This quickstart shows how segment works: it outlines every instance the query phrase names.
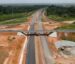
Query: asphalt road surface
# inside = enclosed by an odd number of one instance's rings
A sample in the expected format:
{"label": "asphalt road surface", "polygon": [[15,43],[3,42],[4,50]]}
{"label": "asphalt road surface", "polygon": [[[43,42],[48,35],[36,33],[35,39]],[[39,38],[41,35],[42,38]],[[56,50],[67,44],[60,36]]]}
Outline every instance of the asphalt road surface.
{"label": "asphalt road surface", "polygon": [[[27,51],[28,49],[27,54],[27,58],[26,61],[27,59],[26,64],[35,64],[35,51],[34,40],[34,36],[29,36],[28,40]],[[29,32],[34,31],[34,27],[35,17],[33,15],[32,21]]]}
{"label": "asphalt road surface", "polygon": [[[40,36],[42,44],[42,45],[44,52],[45,60],[46,64],[54,64],[53,57],[52,59],[52,54],[49,48],[47,42],[48,44],[48,42],[45,36]],[[41,19],[43,12],[38,18],[38,20],[39,30],[43,31],[41,32],[44,33],[44,31],[42,25],[42,17]]]}
{"label": "asphalt road surface", "polygon": [[[27,58],[26,64],[35,64],[36,63],[35,60],[35,47],[34,40],[34,36],[30,36],[29,39],[27,49],[28,49]],[[44,52],[45,61],[46,63],[44,64],[55,64],[53,62],[52,55],[48,47],[47,41],[45,36],[41,36],[38,38],[41,38],[42,45]],[[33,19],[31,24],[31,28],[30,28],[29,32],[34,31],[32,32],[36,31],[34,29],[34,25],[36,21],[37,21],[38,27],[39,25],[39,30],[42,30],[42,33],[44,33],[43,26],[42,28],[42,23],[41,18],[42,20],[41,16],[42,18],[42,12],[43,14],[42,9],[38,11],[37,10],[37,14],[36,12],[35,14],[32,19]],[[34,16],[37,15],[38,15],[38,17]],[[35,20],[36,18],[37,20]]]}

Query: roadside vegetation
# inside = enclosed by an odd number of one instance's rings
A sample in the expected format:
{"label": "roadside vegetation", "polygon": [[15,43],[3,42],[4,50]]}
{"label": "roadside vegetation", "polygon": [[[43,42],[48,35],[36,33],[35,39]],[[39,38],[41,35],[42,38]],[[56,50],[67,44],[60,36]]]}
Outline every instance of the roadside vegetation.
{"label": "roadside vegetation", "polygon": [[10,24],[21,23],[25,22],[30,15],[36,10],[42,7],[38,6],[33,6],[19,5],[0,5],[0,24]]}
{"label": "roadside vegetation", "polygon": [[49,18],[56,21],[64,21],[75,20],[75,6],[58,6],[52,5],[48,7],[47,10],[47,14],[48,18]]}
{"label": "roadside vegetation", "polygon": [[20,18],[25,16],[29,16],[27,14],[23,13],[14,13],[12,14],[4,14],[0,15],[0,22],[4,21],[5,20],[9,20],[11,19]]}
{"label": "roadside vegetation", "polygon": [[0,24],[4,25],[7,24],[18,24],[23,23],[27,21],[27,17],[23,17],[21,18],[17,18],[12,20],[8,20],[0,22]]}
{"label": "roadside vegetation", "polygon": [[75,29],[75,24],[71,24],[69,25],[63,26],[57,29],[63,29],[61,30],[67,29],[71,29],[71,30]]}

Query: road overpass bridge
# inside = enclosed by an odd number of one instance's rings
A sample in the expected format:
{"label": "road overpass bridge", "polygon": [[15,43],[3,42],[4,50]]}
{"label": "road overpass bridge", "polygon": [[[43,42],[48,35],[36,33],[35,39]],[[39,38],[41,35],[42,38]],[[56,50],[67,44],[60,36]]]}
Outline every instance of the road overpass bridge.
{"label": "road overpass bridge", "polygon": [[19,30],[10,30],[2,29],[1,28],[0,33],[3,32],[20,32],[25,35],[28,36],[47,36],[51,34],[53,32],[75,32],[75,30],[46,30],[42,31],[42,30],[31,31]]}

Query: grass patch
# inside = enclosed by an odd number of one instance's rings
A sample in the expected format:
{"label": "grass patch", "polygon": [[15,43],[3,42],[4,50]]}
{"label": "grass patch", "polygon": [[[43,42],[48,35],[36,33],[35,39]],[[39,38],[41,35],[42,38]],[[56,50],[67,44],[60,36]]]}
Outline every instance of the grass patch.
{"label": "grass patch", "polygon": [[7,24],[17,24],[25,22],[27,19],[27,17],[22,17],[24,18],[18,18],[14,20],[10,21],[12,20],[0,22],[0,24],[4,24],[2,25]]}
{"label": "grass patch", "polygon": [[18,24],[26,22],[28,17],[35,11],[32,11],[28,13],[27,12],[23,13],[16,13],[12,15],[13,14],[6,14],[0,15],[0,24],[4,25],[9,24]]}
{"label": "grass patch", "polygon": [[68,29],[74,29],[75,31],[75,24],[70,24],[72,25],[68,25],[58,28],[59,29],[63,29],[61,30]]}
{"label": "grass patch", "polygon": [[13,14],[6,14],[0,15],[0,22],[6,20],[8,20],[16,18],[20,18],[28,15],[24,13],[14,13],[16,14],[11,15]]}
{"label": "grass patch", "polygon": [[75,20],[75,17],[71,17],[63,16],[53,15],[49,15],[48,18],[56,21],[66,21],[71,20]]}

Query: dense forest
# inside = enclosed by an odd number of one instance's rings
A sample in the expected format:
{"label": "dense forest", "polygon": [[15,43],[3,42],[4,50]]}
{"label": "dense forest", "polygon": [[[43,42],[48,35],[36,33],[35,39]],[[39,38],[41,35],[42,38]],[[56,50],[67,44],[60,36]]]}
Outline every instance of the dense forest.
{"label": "dense forest", "polygon": [[30,12],[34,10],[36,10],[42,7],[42,6],[37,5],[33,5],[29,6],[24,5],[18,6],[20,5],[16,6],[8,5],[7,6],[3,5],[0,5],[0,15],[3,14],[9,14],[13,12],[14,13],[15,13],[28,12]]}
{"label": "dense forest", "polygon": [[[68,6],[70,7],[66,6],[65,7],[63,6],[58,6],[52,5],[48,7],[47,10],[47,16],[48,16],[53,19],[53,18],[57,20],[64,20],[64,18],[67,19],[71,18],[75,18],[75,6]],[[54,17],[51,17],[52,16]]]}
{"label": "dense forest", "polygon": [[16,18],[27,17],[31,15],[32,13],[38,9],[39,9],[44,6],[34,5],[28,5],[30,6],[24,5],[0,5],[0,22],[7,20],[13,19]]}
{"label": "dense forest", "polygon": [[56,15],[54,14],[61,16],[75,16],[75,7],[74,6],[66,7],[61,6],[57,6],[51,5],[53,6],[49,6],[47,10],[48,11],[47,14],[50,15],[48,14]]}

